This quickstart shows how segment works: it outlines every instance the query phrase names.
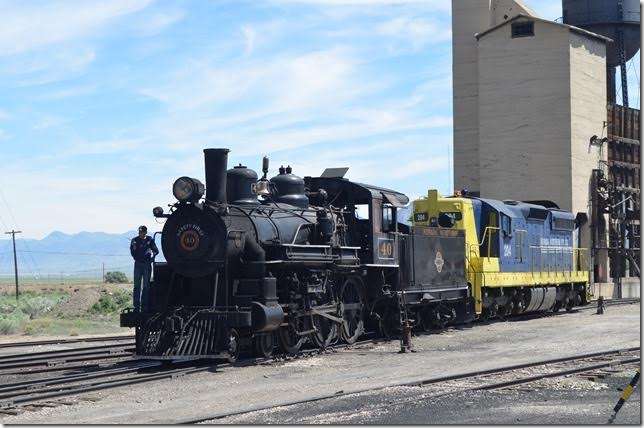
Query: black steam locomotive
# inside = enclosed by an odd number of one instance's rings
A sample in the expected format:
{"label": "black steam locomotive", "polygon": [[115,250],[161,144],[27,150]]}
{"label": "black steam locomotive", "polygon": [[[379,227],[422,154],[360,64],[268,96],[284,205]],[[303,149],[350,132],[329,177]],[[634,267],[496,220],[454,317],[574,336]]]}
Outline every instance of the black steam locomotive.
{"label": "black steam locomotive", "polygon": [[147,358],[172,359],[183,357],[204,357],[236,359],[242,350],[252,350],[262,356],[271,355],[277,342],[284,352],[294,353],[307,343],[323,348],[340,340],[351,344],[369,328],[379,329],[385,335],[396,334],[403,324],[444,325],[460,314],[467,314],[470,303],[463,253],[465,238],[461,230],[409,226],[398,221],[397,211],[410,201],[404,194],[388,189],[352,182],[344,178],[345,168],[329,168],[319,177],[297,177],[290,168],[280,167],[278,176],[267,179],[268,159],[264,158],[262,179],[254,171],[241,165],[227,170],[228,149],[205,149],[205,186],[195,178],[181,177],[173,184],[173,193],[177,201],[166,215],[159,206],[153,210],[154,217],[166,219],[161,239],[165,262],[154,262],[150,306],[140,311],[127,310],[121,314],[121,326],[136,327],[136,352]]}

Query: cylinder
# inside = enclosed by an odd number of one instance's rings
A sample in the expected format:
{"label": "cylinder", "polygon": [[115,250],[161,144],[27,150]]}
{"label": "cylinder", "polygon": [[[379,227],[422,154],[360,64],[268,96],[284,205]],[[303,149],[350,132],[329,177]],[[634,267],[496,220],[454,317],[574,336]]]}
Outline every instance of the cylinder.
{"label": "cylinder", "polygon": [[206,188],[206,199],[211,202],[221,204],[227,204],[226,193],[227,156],[230,150],[223,148],[214,149],[204,149]]}

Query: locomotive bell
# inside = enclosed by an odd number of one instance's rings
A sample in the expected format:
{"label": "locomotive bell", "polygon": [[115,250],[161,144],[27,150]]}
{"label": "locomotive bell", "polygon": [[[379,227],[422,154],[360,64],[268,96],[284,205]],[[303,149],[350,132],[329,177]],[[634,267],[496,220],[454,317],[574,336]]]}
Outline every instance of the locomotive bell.
{"label": "locomotive bell", "polygon": [[265,155],[262,160],[262,170],[263,174],[262,178],[251,186],[251,190],[254,194],[262,196],[267,196],[271,194],[270,185],[269,181],[267,179],[267,174],[269,170],[269,158]]}
{"label": "locomotive bell", "polygon": [[266,196],[271,194],[269,181],[263,178],[255,183],[252,187],[252,191],[257,195]]}

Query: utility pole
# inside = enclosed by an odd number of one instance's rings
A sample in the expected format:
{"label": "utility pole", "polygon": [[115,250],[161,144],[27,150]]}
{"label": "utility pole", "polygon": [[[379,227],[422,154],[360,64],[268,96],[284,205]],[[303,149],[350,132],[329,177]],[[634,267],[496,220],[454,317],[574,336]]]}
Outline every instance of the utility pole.
{"label": "utility pole", "polygon": [[17,258],[15,240],[15,235],[19,233],[23,233],[20,231],[13,230],[9,232],[5,232],[5,234],[11,234],[12,236],[13,249],[14,263],[15,280],[16,294],[16,301],[18,301],[19,297],[19,286],[18,275]]}
{"label": "utility pole", "polygon": [[105,264],[103,261],[102,268],[102,281],[103,283],[107,282],[105,280]]}

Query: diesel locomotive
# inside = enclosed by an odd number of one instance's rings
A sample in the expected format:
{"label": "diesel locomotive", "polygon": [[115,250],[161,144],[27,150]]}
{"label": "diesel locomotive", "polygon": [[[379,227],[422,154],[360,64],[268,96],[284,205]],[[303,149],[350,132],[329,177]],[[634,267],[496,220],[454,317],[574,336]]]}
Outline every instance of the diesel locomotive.
{"label": "diesel locomotive", "polygon": [[579,228],[583,223],[583,217],[576,218],[572,213],[562,210],[552,201],[524,202],[509,200],[502,201],[469,196],[464,192],[453,197],[440,197],[436,190],[429,190],[428,195],[413,202],[413,224],[419,226],[465,230],[465,245],[463,249],[467,262],[468,286],[472,293],[474,309],[479,318],[485,319],[527,312],[565,309],[569,311],[575,306],[584,305],[590,303],[588,249],[579,248]]}
{"label": "diesel locomotive", "polygon": [[409,203],[408,197],[394,190],[353,182],[344,178],[347,168],[329,168],[319,177],[297,177],[290,167],[280,167],[278,175],[268,179],[269,165],[267,157],[263,159],[262,176],[241,164],[228,170],[228,149],[205,149],[205,186],[197,178],[181,177],[173,184],[174,201],[167,214],[160,206],[153,209],[153,216],[165,221],[160,237],[165,262],[154,262],[149,305],[139,310],[126,310],[121,315],[121,325],[136,328],[136,354],[145,358],[174,359],[185,357],[227,358],[233,362],[244,349],[265,357],[270,355],[278,344],[284,352],[294,353],[307,343],[323,348],[339,340],[353,344],[368,327],[378,329],[386,335],[395,334],[404,325],[441,326],[471,313],[472,298],[464,252],[467,244],[465,231],[456,228],[406,224],[398,221],[398,210]]}

